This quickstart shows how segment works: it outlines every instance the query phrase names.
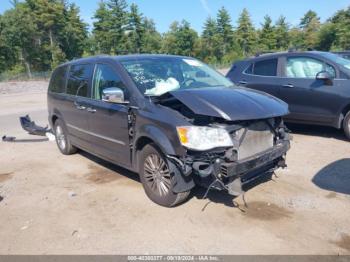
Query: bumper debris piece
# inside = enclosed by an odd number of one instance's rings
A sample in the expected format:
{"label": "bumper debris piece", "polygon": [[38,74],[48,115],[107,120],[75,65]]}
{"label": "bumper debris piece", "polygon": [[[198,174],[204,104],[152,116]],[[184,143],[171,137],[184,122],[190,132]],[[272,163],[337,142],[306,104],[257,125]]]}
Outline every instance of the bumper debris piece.
{"label": "bumper debris piece", "polygon": [[14,142],[16,139],[16,137],[8,136],[4,135],[2,138],[2,141],[5,142]]}
{"label": "bumper debris piece", "polygon": [[30,115],[27,115],[23,117],[20,117],[20,121],[22,128],[30,134],[33,135],[42,136],[46,136],[46,133],[50,132],[51,134],[52,132],[52,131],[48,126],[44,127],[39,127],[41,126],[36,125],[34,121],[33,122],[29,116]]}

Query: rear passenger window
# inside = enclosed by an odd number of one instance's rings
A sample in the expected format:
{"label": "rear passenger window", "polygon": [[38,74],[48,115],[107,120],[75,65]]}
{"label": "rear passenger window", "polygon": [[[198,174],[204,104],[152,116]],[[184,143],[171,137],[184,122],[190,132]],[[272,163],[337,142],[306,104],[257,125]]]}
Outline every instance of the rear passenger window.
{"label": "rear passenger window", "polygon": [[245,71],[246,74],[253,74],[253,65],[255,64],[251,64]]}
{"label": "rear passenger window", "polygon": [[53,72],[49,86],[49,90],[50,92],[59,93],[63,93],[65,90],[65,82],[67,70],[67,66],[63,66],[58,68]]}
{"label": "rear passenger window", "polygon": [[254,75],[267,76],[277,76],[277,68],[278,60],[276,59],[268,59],[270,60],[265,60],[257,62],[254,65],[253,73]]}
{"label": "rear passenger window", "polygon": [[67,94],[72,94],[70,95],[86,97],[88,96],[88,91],[89,79],[90,79],[93,72],[93,65],[87,64],[83,64],[85,65],[75,65],[71,66],[69,74],[68,82],[67,87]]}

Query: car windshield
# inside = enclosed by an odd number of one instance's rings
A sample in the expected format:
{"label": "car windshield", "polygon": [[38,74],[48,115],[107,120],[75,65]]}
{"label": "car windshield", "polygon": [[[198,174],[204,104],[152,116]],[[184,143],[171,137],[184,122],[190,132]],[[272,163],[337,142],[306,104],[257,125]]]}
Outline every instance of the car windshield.
{"label": "car windshield", "polygon": [[324,52],[326,53],[322,53],[322,57],[323,56],[335,63],[339,64],[343,66],[348,69],[350,69],[350,60],[342,57],[342,56],[336,54],[330,53]]}
{"label": "car windshield", "polygon": [[147,96],[159,96],[168,92],[183,89],[203,88],[223,86],[224,87],[230,87],[234,84],[222,75],[200,61],[191,58],[173,57],[147,57],[138,59],[135,58],[121,61],[121,63],[133,80],[140,91]]}

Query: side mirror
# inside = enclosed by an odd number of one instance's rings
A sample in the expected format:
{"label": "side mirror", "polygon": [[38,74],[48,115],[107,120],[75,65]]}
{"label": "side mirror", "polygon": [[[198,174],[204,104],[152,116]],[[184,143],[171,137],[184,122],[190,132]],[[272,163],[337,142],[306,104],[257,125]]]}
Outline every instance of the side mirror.
{"label": "side mirror", "polygon": [[330,74],[330,73],[326,71],[322,71],[318,73],[317,72],[316,79],[316,80],[320,80],[325,82],[328,85],[332,85],[333,83],[333,78]]}
{"label": "side mirror", "polygon": [[106,102],[113,103],[117,103],[122,104],[126,103],[124,96],[124,93],[122,89],[115,87],[109,87],[111,88],[107,88],[103,89],[102,94],[102,100]]}

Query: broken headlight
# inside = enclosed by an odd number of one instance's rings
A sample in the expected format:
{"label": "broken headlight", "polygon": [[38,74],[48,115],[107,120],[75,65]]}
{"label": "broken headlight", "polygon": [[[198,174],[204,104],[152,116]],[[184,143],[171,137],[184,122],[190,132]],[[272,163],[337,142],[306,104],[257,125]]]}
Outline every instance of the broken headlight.
{"label": "broken headlight", "polygon": [[180,126],[182,127],[177,127],[177,131],[181,144],[185,147],[189,149],[201,151],[207,150],[219,147],[228,147],[233,146],[232,140],[228,132],[224,129],[220,128],[216,128],[195,126]]}

